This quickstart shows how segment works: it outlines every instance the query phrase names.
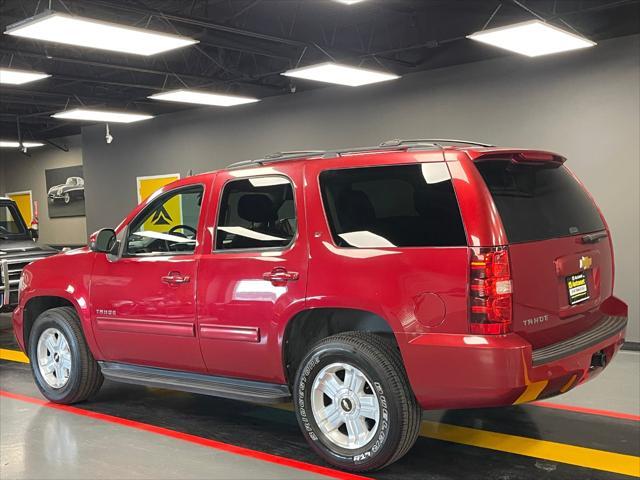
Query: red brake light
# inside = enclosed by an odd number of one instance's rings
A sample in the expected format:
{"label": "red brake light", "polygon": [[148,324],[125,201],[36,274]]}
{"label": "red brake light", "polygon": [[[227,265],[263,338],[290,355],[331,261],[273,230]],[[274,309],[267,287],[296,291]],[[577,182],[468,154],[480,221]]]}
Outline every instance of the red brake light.
{"label": "red brake light", "polygon": [[512,286],[509,257],[507,247],[494,247],[490,248],[472,248],[470,283],[471,310],[470,317],[470,325],[471,333],[478,334],[503,334],[511,331],[512,315]]}

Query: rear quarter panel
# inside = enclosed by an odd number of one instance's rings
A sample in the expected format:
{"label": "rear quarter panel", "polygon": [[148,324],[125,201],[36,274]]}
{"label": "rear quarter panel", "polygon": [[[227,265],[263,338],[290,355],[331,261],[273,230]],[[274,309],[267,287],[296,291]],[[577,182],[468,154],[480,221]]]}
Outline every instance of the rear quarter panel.
{"label": "rear quarter panel", "polygon": [[308,162],[305,168],[307,213],[310,248],[310,259],[307,295],[307,308],[350,308],[373,312],[387,321],[398,341],[410,379],[426,375],[428,366],[410,360],[415,357],[407,355],[409,342],[426,333],[451,333],[464,334],[468,332],[467,315],[468,251],[467,246],[451,247],[404,248],[342,248],[334,244],[323,206],[319,183],[319,172],[326,170],[380,165],[411,164],[416,162],[443,161],[442,151],[421,153],[401,153],[378,155],[372,160],[365,155],[326,161]]}

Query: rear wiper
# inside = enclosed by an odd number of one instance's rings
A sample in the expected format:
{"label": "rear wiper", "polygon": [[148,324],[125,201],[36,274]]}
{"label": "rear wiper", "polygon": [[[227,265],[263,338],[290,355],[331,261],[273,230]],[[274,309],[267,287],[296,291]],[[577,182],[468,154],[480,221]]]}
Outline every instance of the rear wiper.
{"label": "rear wiper", "polygon": [[590,234],[583,235],[581,241],[582,239],[582,243],[586,244],[593,243],[597,243],[599,240],[608,236],[607,232],[603,231],[602,232],[598,232]]}

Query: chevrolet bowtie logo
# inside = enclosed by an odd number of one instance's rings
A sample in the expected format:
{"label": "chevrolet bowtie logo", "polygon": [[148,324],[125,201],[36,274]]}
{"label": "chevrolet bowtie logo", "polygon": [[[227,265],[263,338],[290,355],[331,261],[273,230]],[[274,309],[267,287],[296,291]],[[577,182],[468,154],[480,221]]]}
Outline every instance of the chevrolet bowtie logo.
{"label": "chevrolet bowtie logo", "polygon": [[582,256],[579,261],[580,269],[585,270],[590,269],[592,265],[592,258],[588,256]]}

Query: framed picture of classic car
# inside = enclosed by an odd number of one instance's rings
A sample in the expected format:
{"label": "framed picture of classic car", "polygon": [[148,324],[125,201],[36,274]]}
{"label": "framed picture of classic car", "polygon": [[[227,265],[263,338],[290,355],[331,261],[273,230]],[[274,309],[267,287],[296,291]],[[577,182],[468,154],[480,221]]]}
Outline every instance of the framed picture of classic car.
{"label": "framed picture of classic car", "polygon": [[85,216],[85,187],[84,183],[83,166],[75,166],[52,169],[45,170],[45,174],[47,194],[47,201],[49,218]]}

